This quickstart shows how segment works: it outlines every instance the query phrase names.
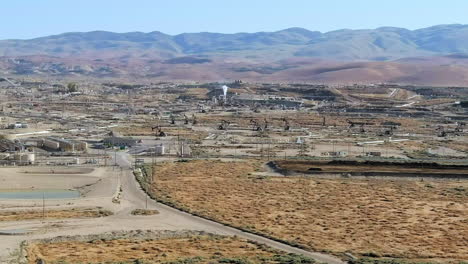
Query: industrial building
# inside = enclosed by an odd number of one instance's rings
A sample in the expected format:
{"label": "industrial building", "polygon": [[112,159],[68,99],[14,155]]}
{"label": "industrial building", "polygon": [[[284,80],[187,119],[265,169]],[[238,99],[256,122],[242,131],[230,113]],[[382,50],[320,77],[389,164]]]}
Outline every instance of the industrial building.
{"label": "industrial building", "polygon": [[344,157],[348,156],[348,152],[342,151],[331,151],[329,152],[323,152],[322,151],[321,156],[330,157]]}
{"label": "industrial building", "polygon": [[262,95],[242,94],[232,96],[231,100],[238,103],[248,105],[254,104],[258,104],[268,106],[281,106],[287,108],[298,108],[302,106],[304,101],[293,98],[289,97],[282,97],[267,95]]}
{"label": "industrial building", "polygon": [[24,150],[24,146],[21,143],[12,141],[7,139],[0,139],[0,152],[9,152],[22,151]]}
{"label": "industrial building", "polygon": [[42,140],[42,147],[52,150],[59,151],[73,152],[78,151],[86,151],[87,147],[87,143],[85,142],[70,140],[68,140],[60,138],[49,137],[47,138]]}
{"label": "industrial building", "polygon": [[106,144],[114,146],[126,147],[130,147],[136,145],[138,142],[138,140],[132,138],[122,137],[118,137],[113,136],[103,139],[103,143]]}
{"label": "industrial building", "polygon": [[16,122],[18,123],[9,124],[7,127],[7,129],[15,129],[24,128],[28,128],[28,124],[24,123],[22,123]]}

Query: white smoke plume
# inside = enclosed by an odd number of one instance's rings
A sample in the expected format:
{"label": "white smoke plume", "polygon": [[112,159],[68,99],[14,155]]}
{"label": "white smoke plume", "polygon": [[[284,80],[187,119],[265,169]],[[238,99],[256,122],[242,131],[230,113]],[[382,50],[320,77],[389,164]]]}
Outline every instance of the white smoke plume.
{"label": "white smoke plume", "polygon": [[224,97],[225,98],[226,98],[228,89],[229,89],[229,87],[225,85],[222,86]]}

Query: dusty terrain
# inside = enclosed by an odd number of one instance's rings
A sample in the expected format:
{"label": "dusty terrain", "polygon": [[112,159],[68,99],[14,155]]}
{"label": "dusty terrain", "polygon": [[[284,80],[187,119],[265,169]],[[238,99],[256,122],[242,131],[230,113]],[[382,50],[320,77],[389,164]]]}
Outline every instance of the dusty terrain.
{"label": "dusty terrain", "polygon": [[72,208],[74,209],[62,210],[45,210],[44,212],[41,210],[26,210],[4,211],[0,211],[0,222],[5,221],[19,221],[39,219],[55,219],[78,218],[88,218],[103,217],[107,216],[112,215],[112,212],[98,208]]}
{"label": "dusty terrain", "polygon": [[453,260],[468,260],[468,181],[447,181],[391,180],[369,179],[365,180],[345,179],[327,179],[296,177],[268,177],[256,175],[255,171],[259,171],[261,167],[258,161],[236,162],[205,161],[204,160],[185,162],[157,164],[152,193],[160,199],[176,206],[216,220],[249,230],[289,241],[311,249],[334,253],[351,252],[359,256],[368,255],[383,256],[410,259],[429,259],[446,263]]}
{"label": "dusty terrain", "polygon": [[55,167],[50,167],[46,168],[0,168],[0,190],[5,190],[38,189],[73,189],[82,186],[95,183],[106,176],[105,174],[106,170],[105,168],[77,168]]}
{"label": "dusty terrain", "polygon": [[240,261],[258,263],[263,260],[272,263],[282,263],[286,260],[295,258],[304,260],[300,263],[316,263],[309,259],[290,255],[263,245],[235,237],[218,236],[209,234],[183,233],[178,234],[173,231],[172,235],[162,233],[162,237],[158,237],[158,233],[149,233],[144,236],[135,237],[103,237],[86,240],[75,240],[71,239],[57,242],[52,241],[31,243],[26,249],[29,263],[35,264],[38,259],[44,260],[48,263],[99,263],[116,262],[133,263],[137,260],[147,263],[240,263]]}

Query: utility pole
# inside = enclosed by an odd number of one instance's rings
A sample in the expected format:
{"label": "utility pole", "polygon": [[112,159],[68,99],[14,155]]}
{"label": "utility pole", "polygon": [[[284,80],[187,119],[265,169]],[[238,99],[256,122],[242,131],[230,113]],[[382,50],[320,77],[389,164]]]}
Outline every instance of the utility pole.
{"label": "utility pole", "polygon": [[42,214],[43,222],[45,222],[45,192],[43,192],[43,196],[42,199],[43,197],[42,206],[43,207]]}
{"label": "utility pole", "polygon": [[267,159],[269,162],[270,158],[270,142],[268,142],[267,153]]}
{"label": "utility pole", "polygon": [[182,153],[181,152],[182,148],[180,144],[180,131],[178,126],[177,131],[177,148],[179,152],[180,157],[182,157]]}

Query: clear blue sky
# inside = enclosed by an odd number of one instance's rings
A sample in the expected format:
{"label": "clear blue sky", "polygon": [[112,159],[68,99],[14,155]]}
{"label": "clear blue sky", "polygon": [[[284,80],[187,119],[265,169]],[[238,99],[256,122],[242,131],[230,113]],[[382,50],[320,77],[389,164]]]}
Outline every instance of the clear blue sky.
{"label": "clear blue sky", "polygon": [[0,15],[0,39],[15,38],[29,38],[74,31],[82,31],[103,30],[119,32],[139,31],[148,32],[156,30],[171,34],[206,31],[227,33],[240,32],[273,31],[291,27],[300,27],[324,32],[343,28],[358,29],[385,26],[394,26],[414,29],[439,24],[450,24],[455,23],[468,24],[468,0],[73,0],[1,0]]}

